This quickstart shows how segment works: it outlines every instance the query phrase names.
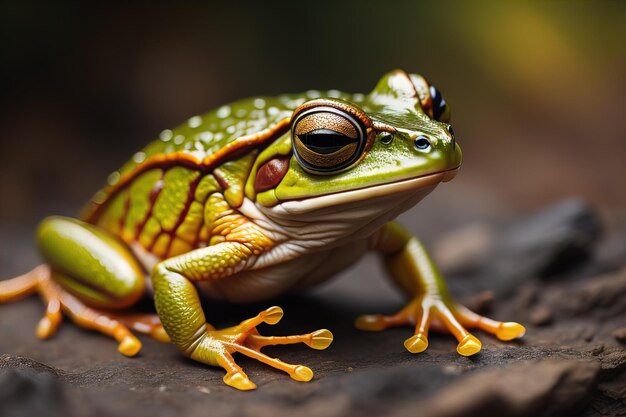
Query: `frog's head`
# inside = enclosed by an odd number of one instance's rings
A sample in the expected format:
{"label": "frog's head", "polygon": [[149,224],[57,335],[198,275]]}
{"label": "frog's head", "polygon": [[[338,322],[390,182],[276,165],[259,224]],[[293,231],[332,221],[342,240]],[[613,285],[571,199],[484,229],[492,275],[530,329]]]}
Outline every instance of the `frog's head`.
{"label": "frog's head", "polygon": [[[257,202],[266,207],[281,205],[290,212],[306,213],[318,209],[350,202],[359,202],[398,193],[413,193],[417,190],[431,189],[439,183],[453,179],[461,163],[461,151],[449,122],[450,111],[439,91],[421,76],[395,71],[384,76],[370,94],[364,97],[354,96],[352,101],[329,98],[316,99],[305,102],[296,109],[291,118],[291,129],[282,142],[275,145],[276,149],[267,149],[269,158],[261,158],[260,169],[256,174]],[[283,171],[271,167],[264,172],[264,159],[268,159],[270,167],[272,154],[283,153]],[[280,173],[280,182],[273,182],[271,176]],[[275,151],[282,146],[282,152]]]}

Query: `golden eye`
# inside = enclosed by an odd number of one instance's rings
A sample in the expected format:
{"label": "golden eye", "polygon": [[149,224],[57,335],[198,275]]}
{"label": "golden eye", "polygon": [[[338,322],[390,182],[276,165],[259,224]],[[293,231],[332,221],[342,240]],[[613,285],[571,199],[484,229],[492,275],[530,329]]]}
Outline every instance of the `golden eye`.
{"label": "golden eye", "polygon": [[298,162],[305,170],[316,173],[334,173],[346,168],[358,161],[365,147],[366,139],[366,131],[358,120],[351,114],[340,109],[328,106],[319,106],[309,108],[296,115],[292,123],[292,140],[294,153]]}

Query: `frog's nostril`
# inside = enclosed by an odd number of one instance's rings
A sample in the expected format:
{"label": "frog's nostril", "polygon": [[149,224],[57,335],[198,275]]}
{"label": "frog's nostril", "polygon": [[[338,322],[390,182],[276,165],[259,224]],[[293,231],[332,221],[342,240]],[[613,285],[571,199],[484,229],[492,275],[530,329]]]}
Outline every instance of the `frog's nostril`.
{"label": "frog's nostril", "polygon": [[429,150],[431,146],[430,142],[424,135],[417,137],[414,142],[415,146],[418,150],[425,151]]}
{"label": "frog's nostril", "polygon": [[380,142],[384,144],[384,145],[388,145],[392,143],[393,139],[393,137],[391,134],[387,134],[383,136],[382,136],[380,140]]}

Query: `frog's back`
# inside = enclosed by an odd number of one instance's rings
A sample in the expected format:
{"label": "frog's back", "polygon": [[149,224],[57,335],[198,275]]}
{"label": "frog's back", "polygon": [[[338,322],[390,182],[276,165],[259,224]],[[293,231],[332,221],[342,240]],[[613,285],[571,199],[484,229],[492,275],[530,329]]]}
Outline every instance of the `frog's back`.
{"label": "frog's back", "polygon": [[351,98],[346,94],[335,91],[324,93],[310,91],[303,95],[283,95],[276,97],[260,97],[243,100],[223,106],[203,115],[192,117],[175,129],[162,131],[157,139],[138,152],[120,169],[109,176],[107,186],[93,197],[83,213],[83,219],[104,228],[130,244],[138,243],[143,249],[161,258],[171,257],[211,243],[211,226],[216,217],[238,207],[243,200],[245,183],[260,150],[287,132],[292,111],[308,99],[324,96]]}

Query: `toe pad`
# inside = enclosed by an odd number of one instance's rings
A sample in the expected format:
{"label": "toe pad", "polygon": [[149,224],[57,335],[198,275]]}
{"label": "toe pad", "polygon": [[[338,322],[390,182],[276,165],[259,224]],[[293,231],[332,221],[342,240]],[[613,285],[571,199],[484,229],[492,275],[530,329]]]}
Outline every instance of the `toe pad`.
{"label": "toe pad", "polygon": [[481,350],[482,344],[477,338],[470,334],[466,335],[457,346],[457,351],[460,355],[465,356],[469,356],[473,355],[477,353]]}
{"label": "toe pad", "polygon": [[412,353],[420,353],[426,350],[428,346],[428,342],[425,336],[419,334],[411,337],[407,339],[404,343],[405,348]]}
{"label": "toe pad", "polygon": [[500,326],[496,333],[497,338],[504,341],[509,341],[521,337],[525,334],[526,329],[521,324],[514,322],[503,322]]}

